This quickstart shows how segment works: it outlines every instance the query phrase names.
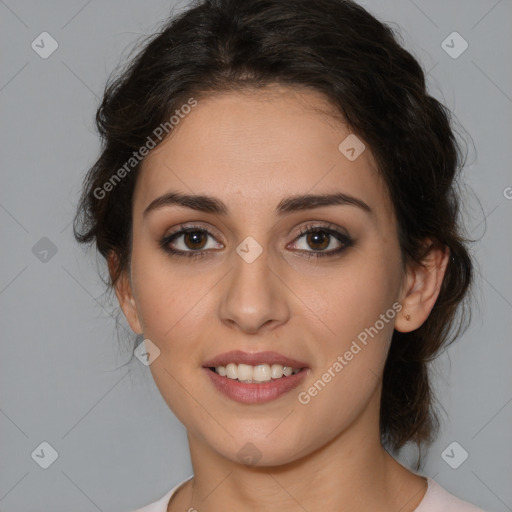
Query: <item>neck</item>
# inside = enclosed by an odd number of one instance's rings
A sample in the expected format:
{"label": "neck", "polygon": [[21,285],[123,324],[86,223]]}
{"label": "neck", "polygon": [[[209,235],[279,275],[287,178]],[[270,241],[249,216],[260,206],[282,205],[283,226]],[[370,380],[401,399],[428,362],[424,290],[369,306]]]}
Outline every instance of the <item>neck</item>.
{"label": "neck", "polygon": [[388,454],[381,445],[378,427],[371,431],[363,429],[361,425],[378,425],[378,421],[371,421],[362,417],[329,442],[300,459],[277,466],[247,466],[222,456],[199,438],[188,432],[189,441],[194,477],[176,498],[177,510],[197,510],[201,512],[213,512],[229,510],[284,512],[302,510],[314,511],[337,510],[356,512],[371,510],[413,512],[421,501],[427,489],[426,479],[409,471]]}

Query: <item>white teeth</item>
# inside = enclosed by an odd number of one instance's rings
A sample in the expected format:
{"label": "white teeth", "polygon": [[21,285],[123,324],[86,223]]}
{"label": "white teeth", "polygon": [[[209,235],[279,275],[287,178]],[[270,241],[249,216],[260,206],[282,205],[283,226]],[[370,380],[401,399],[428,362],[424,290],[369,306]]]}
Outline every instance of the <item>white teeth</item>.
{"label": "white teeth", "polygon": [[273,379],[281,378],[283,375],[283,371],[284,367],[282,365],[278,364],[273,364],[271,367],[271,375]]}
{"label": "white teeth", "polygon": [[238,379],[241,381],[252,380],[253,376],[253,367],[245,364],[239,364],[236,370],[236,374]]}
{"label": "white teeth", "polygon": [[301,369],[294,369],[288,366],[283,366],[279,364],[262,364],[254,366],[243,364],[228,363],[228,365],[215,367],[215,371],[220,375],[234,380],[237,379],[242,382],[267,382],[273,379],[278,379],[284,376],[286,377],[299,372]]}
{"label": "white teeth", "polygon": [[293,369],[291,367],[285,366],[287,367],[283,367],[283,372],[284,376],[289,376],[293,373]]}
{"label": "white teeth", "polygon": [[252,369],[252,380],[259,382],[271,381],[271,367],[267,364],[262,364],[254,367],[248,367]]}
{"label": "white teeth", "polygon": [[231,379],[236,379],[238,378],[237,365],[233,364],[235,363],[231,363],[226,366],[226,377],[230,378]]}

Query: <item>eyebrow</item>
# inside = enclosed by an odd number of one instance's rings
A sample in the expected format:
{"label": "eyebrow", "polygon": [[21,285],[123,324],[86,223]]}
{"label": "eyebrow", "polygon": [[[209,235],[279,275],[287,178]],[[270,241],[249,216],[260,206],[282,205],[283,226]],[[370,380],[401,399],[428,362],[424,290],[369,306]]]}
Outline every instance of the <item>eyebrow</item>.
{"label": "eyebrow", "polygon": [[[330,194],[307,194],[292,196],[282,199],[276,208],[275,215],[282,216],[299,211],[335,205],[347,205],[357,207],[371,215],[373,213],[370,207],[362,200],[353,196],[344,193],[338,192]],[[217,198],[205,195],[184,194],[177,192],[169,192],[153,200],[146,208],[143,213],[143,218],[151,212],[162,208],[168,206],[176,205],[203,212],[216,214],[226,216],[229,210],[226,204]]]}

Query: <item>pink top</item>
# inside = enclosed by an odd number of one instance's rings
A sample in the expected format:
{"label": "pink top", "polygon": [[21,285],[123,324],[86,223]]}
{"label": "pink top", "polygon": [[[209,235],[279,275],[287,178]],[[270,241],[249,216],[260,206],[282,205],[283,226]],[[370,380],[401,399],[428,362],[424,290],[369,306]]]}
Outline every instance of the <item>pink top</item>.
{"label": "pink top", "polygon": [[[433,479],[428,478],[428,486],[427,491],[423,499],[414,512],[486,512],[481,509],[469,503],[458,498],[447,491]],[[193,475],[188,478],[173,488],[157,501],[133,512],[167,512],[168,503],[177,490],[194,476]]]}

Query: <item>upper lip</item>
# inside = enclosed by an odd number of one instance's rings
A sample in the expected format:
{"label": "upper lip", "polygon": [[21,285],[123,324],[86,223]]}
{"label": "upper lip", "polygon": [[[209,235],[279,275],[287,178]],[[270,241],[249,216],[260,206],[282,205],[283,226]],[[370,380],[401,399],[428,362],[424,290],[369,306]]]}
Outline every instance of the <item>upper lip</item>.
{"label": "upper lip", "polygon": [[230,363],[243,364],[254,366],[262,364],[278,364],[296,369],[306,368],[307,364],[285,356],[273,351],[256,352],[250,353],[238,350],[235,350],[220,354],[209,360],[204,363],[203,367],[210,367],[225,366]]}

